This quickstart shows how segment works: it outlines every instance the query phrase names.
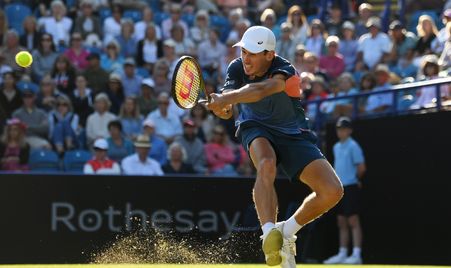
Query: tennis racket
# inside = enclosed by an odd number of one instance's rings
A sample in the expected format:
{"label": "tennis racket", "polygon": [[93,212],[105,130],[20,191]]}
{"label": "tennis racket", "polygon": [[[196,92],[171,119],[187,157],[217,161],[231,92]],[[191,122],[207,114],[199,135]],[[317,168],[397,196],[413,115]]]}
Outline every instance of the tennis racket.
{"label": "tennis racket", "polygon": [[[206,94],[204,82],[200,66],[194,58],[190,56],[182,56],[177,63],[173,73],[171,90],[173,99],[178,106],[184,109],[189,109],[193,107],[198,103],[205,103],[210,101],[210,97]],[[200,99],[201,93],[204,93],[207,99]]]}

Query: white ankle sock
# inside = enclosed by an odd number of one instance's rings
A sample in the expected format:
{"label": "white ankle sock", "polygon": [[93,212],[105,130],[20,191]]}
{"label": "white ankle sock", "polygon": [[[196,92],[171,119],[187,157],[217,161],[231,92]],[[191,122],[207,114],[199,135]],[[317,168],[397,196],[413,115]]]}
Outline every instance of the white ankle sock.
{"label": "white ankle sock", "polygon": [[356,257],[360,257],[361,255],[361,248],[359,247],[354,247],[353,250],[352,255]]}
{"label": "white ankle sock", "polygon": [[297,223],[297,222],[294,216],[291,216],[285,223],[283,227],[283,233],[284,237],[289,238],[295,235],[303,226]]}
{"label": "white ankle sock", "polygon": [[263,232],[263,235],[267,235],[265,234],[268,233],[271,229],[275,228],[275,224],[272,222],[268,222],[264,224],[263,225],[261,228]]}

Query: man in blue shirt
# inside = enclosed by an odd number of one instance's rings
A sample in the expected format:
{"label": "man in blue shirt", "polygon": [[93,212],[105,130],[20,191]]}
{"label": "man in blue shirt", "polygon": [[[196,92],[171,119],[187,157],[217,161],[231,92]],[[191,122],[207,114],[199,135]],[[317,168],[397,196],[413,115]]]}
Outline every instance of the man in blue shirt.
{"label": "man in blue shirt", "polygon": [[124,62],[123,67],[123,71],[121,75],[121,80],[124,87],[124,93],[126,97],[131,96],[138,96],[140,92],[142,81],[142,77],[138,74],[136,72],[136,64],[133,58],[127,58]]}
{"label": "man in blue shirt", "polygon": [[[285,58],[275,55],[276,39],[272,31],[265,27],[255,26],[249,28],[244,34],[240,42],[234,45],[241,47],[241,57],[231,62],[228,68],[224,87],[221,94],[211,94],[211,102],[206,106],[220,118],[227,119],[232,118],[232,105],[237,105],[239,112],[236,122],[238,129],[237,133],[254,164],[257,170],[257,176],[253,191],[253,196],[263,233],[262,237],[263,241],[262,246],[267,264],[271,266],[278,265],[289,268],[296,267],[295,256],[295,234],[306,224],[314,220],[334,206],[341,199],[343,192],[342,186],[333,169],[315,145],[312,133],[306,129],[307,121],[300,103],[300,79],[294,67]],[[276,222],[278,201],[274,185],[277,163],[293,181],[306,183],[313,191],[291,218],[283,222]]]}
{"label": "man in blue shirt", "polygon": [[[331,257],[323,262],[326,264],[362,264],[361,254],[362,234],[359,217],[360,191],[360,180],[364,174],[366,169],[362,150],[358,143],[351,137],[352,129],[351,119],[344,117],[340,117],[336,124],[337,134],[339,141],[334,145],[333,150],[335,162],[334,167],[344,187],[344,196],[337,206],[337,223],[339,230],[339,240],[340,246],[338,254]],[[349,242],[349,233],[352,233],[353,251],[349,258],[347,252]]]}
{"label": "man in blue shirt", "polygon": [[149,152],[149,157],[159,162],[162,167],[167,161],[167,147],[168,149],[166,142],[155,134],[155,123],[154,121],[150,119],[146,119],[143,123],[143,133],[148,136],[149,136],[151,144],[152,144],[151,148]]}

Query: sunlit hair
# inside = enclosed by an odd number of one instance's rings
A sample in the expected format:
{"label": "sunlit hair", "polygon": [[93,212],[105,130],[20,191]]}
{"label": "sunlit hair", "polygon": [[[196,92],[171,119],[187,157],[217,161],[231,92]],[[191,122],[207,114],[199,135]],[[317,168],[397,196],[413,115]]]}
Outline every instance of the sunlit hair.
{"label": "sunlit hair", "polygon": [[432,32],[433,33],[436,35],[438,34],[438,31],[435,23],[431,16],[427,15],[421,15],[418,20],[418,23],[416,27],[417,32],[419,37],[422,37],[426,35],[426,33],[423,27],[423,22],[427,21],[431,24]]}
{"label": "sunlit hair", "polygon": [[67,12],[67,9],[64,3],[65,2],[63,2],[59,0],[56,0],[52,1],[52,2],[50,6],[52,11],[52,15],[54,15],[53,13],[53,9],[58,6],[60,6],[62,9],[62,15],[65,16]]}
{"label": "sunlit hair", "polygon": [[180,149],[182,154],[182,160],[184,163],[187,159],[187,153],[185,149],[181,144],[177,142],[173,142],[168,148],[167,152],[167,156],[168,160],[172,160],[171,157],[172,151],[176,149]]}
{"label": "sunlit hair", "polygon": [[[307,19],[301,7],[297,5],[294,5],[290,7],[287,13],[287,22],[292,23],[290,24],[296,25],[303,26],[301,25],[307,24]],[[299,21],[298,19],[297,23],[294,23],[293,19],[293,13],[295,13],[296,12],[300,12],[301,14],[301,16],[299,16]]]}
{"label": "sunlit hair", "polygon": [[338,82],[339,83],[343,81],[347,81],[351,84],[351,88],[355,86],[355,81],[353,75],[349,72],[345,72],[343,73],[337,78]]}
{"label": "sunlit hair", "polygon": [[313,19],[311,23],[309,28],[309,32],[308,36],[311,37],[312,35],[313,30],[311,30],[315,27],[318,27],[320,31],[320,35],[322,35],[325,40],[328,36],[328,34],[323,23],[318,19]]}
{"label": "sunlit hair", "polygon": [[437,75],[440,71],[440,67],[438,63],[438,58],[436,55],[432,54],[428,55],[425,55],[422,59],[420,67],[421,70],[424,75],[428,75],[426,73],[426,68],[430,66],[434,68],[434,75]]}
{"label": "sunlit hair", "polygon": [[[24,22],[23,20],[22,27],[26,28],[24,27],[28,22],[32,22],[35,26],[35,30],[37,30],[37,21],[35,17],[31,15],[26,17],[25,16]],[[0,19],[1,21],[1,17]]]}
{"label": "sunlit hair", "polygon": [[[371,89],[375,87],[377,83],[376,78],[374,74],[375,73],[369,72],[365,72],[367,73],[364,73],[359,82],[359,90],[364,90]],[[371,84],[367,87],[369,88],[363,88],[363,85],[365,80],[368,80],[370,83]]]}
{"label": "sunlit hair", "polygon": [[[4,129],[1,138],[1,142],[5,144],[9,144],[10,140],[9,136],[9,132],[10,132],[12,127],[15,126],[19,129],[18,137],[17,141],[20,146],[24,146],[26,142],[25,137],[25,128],[22,122],[17,124],[7,124]],[[11,119],[14,120],[18,120],[16,119]]]}
{"label": "sunlit hair", "polygon": [[269,16],[273,17],[274,23],[276,23],[277,18],[276,14],[274,10],[270,8],[266,8],[262,13],[260,17],[260,22],[262,23],[266,21],[266,20]]}
{"label": "sunlit hair", "polygon": [[71,102],[70,98],[63,94],[62,94],[58,95],[58,96],[56,100],[57,104],[62,103],[66,103],[68,106],[69,113],[70,112],[74,111],[73,110],[72,102]]}
{"label": "sunlit hair", "polygon": [[210,18],[208,12],[205,10],[198,10],[195,16],[194,25],[197,26],[198,26],[198,23],[197,22],[199,17],[205,17],[207,27],[210,23]]}
{"label": "sunlit hair", "polygon": [[153,29],[154,34],[153,38],[154,39],[150,41],[157,41],[156,28],[154,23],[152,22],[151,22],[146,25],[145,34],[145,39],[149,41],[148,36],[147,34],[150,29]]}
{"label": "sunlit hair", "polygon": [[133,34],[135,30],[133,21],[130,19],[123,19],[121,23],[121,34],[124,34],[124,29],[125,31],[126,27],[129,27],[130,29],[130,33]]}

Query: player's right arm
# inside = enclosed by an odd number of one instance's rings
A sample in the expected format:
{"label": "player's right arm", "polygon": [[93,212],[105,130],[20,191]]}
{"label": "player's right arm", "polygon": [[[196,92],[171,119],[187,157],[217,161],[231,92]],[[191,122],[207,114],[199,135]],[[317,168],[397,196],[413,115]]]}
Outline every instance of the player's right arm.
{"label": "player's right arm", "polygon": [[217,115],[221,117],[223,110],[228,110],[231,105],[241,103],[249,103],[256,102],[268,96],[285,90],[285,81],[287,78],[285,72],[275,73],[272,77],[261,82],[246,84],[245,85],[243,79],[244,73],[241,61],[234,61],[228,67],[226,80],[222,94],[210,94],[211,100],[207,107]]}

